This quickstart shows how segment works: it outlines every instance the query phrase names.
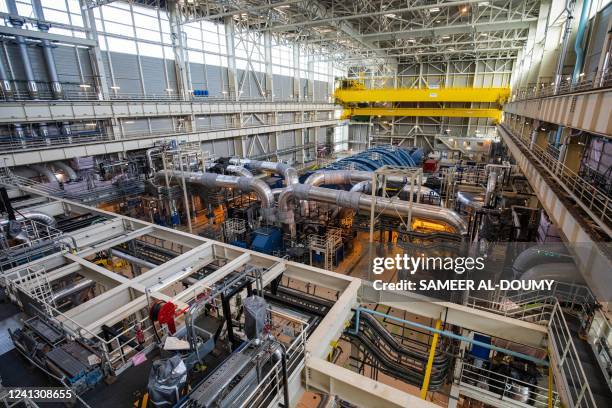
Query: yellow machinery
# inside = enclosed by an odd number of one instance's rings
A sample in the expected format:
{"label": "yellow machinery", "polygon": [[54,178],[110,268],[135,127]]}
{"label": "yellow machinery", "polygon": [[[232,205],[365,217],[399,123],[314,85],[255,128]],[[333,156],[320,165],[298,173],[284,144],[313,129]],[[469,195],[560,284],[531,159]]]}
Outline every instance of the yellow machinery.
{"label": "yellow machinery", "polygon": [[[502,114],[501,105],[507,101],[510,96],[510,87],[474,88],[465,87],[461,88],[440,88],[436,89],[430,88],[425,89],[417,88],[398,88],[366,89],[362,82],[354,80],[342,80],[334,93],[337,102],[344,105],[343,119],[355,116],[396,116],[461,117],[490,118],[499,123]],[[364,106],[366,104],[391,103],[403,103],[401,102],[424,103],[430,102],[439,103],[492,103],[498,106],[487,108],[443,107],[435,107],[431,108]]]}

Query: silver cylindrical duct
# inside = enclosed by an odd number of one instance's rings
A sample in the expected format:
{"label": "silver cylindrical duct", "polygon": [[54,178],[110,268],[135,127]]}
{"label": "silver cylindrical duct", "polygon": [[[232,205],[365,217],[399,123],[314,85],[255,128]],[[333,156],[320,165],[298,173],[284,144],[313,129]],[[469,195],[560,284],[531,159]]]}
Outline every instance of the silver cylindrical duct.
{"label": "silver cylindrical duct", "polygon": [[28,93],[32,99],[38,99],[39,93],[34,74],[30,58],[28,52],[28,47],[26,41],[24,37],[20,35],[16,35],[15,38],[18,47],[24,70],[24,74],[26,78],[27,84]]}
{"label": "silver cylindrical duct", "polygon": [[3,62],[0,57],[0,87],[4,95],[5,99],[11,99],[13,96],[13,92],[8,74]]}
{"label": "silver cylindrical duct", "polygon": [[152,153],[159,153],[162,149],[161,147],[155,147],[153,148],[147,149],[146,152],[147,161],[149,168],[149,173],[151,176],[155,173],[155,169],[153,165]]}
{"label": "silver cylindrical duct", "polygon": [[584,284],[585,282],[576,265],[572,263],[546,263],[533,266],[521,275],[519,279],[524,281],[535,280],[539,281],[542,280],[553,280],[557,282],[576,284]]}
{"label": "silver cylindrical duct", "polygon": [[21,124],[14,124],[15,131],[15,135],[16,137],[19,141],[22,146],[25,146],[26,144],[25,132]]}
{"label": "silver cylindrical duct", "polygon": [[54,99],[62,99],[63,97],[62,86],[60,82],[55,63],[54,57],[52,51],[53,46],[49,40],[45,39],[41,41],[41,45],[51,85],[52,94]]}
{"label": "silver cylindrical duct", "polygon": [[[41,45],[49,78],[50,79],[52,95],[54,99],[60,99],[63,97],[62,88],[57,71],[54,58],[52,51],[53,46],[48,39],[41,39]],[[40,0],[32,0],[32,4],[37,20],[38,18],[37,27],[42,32],[48,32],[51,25],[45,22],[44,10]]]}
{"label": "silver cylindrical duct", "polygon": [[485,205],[487,208],[491,208],[495,206],[496,197],[497,179],[497,172],[491,171],[488,178],[485,194]]}
{"label": "silver cylindrical duct", "polygon": [[78,176],[76,172],[66,163],[59,161],[57,161],[52,163],[53,166],[63,171],[69,179],[71,181],[76,181],[78,180]]}
{"label": "silver cylindrical duct", "polygon": [[49,137],[49,129],[46,123],[40,123],[39,126],[39,134],[45,141],[46,146],[51,144],[51,141]]}
{"label": "silver cylindrical duct", "polygon": [[[24,219],[28,219],[34,221],[39,222],[51,227],[54,227],[56,224],[55,218],[42,212],[31,211],[29,212],[23,212],[15,215],[16,221],[23,221]],[[0,226],[4,226],[9,223],[9,219],[0,220]]]}
{"label": "silver cylindrical duct", "polygon": [[66,136],[68,143],[72,143],[72,133],[71,126],[69,122],[62,122],[62,133],[65,137]]}
{"label": "silver cylindrical duct", "polygon": [[[371,181],[375,173],[368,171],[346,170],[325,170],[323,171],[319,171],[312,174],[305,180],[304,184],[309,184],[314,186],[327,185],[353,185],[362,181]],[[387,182],[400,184],[404,184],[408,182],[407,178],[399,176],[387,176],[386,178]]]}
{"label": "silver cylindrical duct", "polygon": [[253,160],[249,159],[231,158],[229,163],[236,165],[243,165],[251,170],[260,170],[269,171],[284,177],[285,185],[288,186],[299,183],[298,173],[294,168],[284,163]]}
{"label": "silver cylindrical duct", "polygon": [[[286,189],[281,195],[278,202],[279,212],[283,219],[288,220],[292,218],[287,215],[290,211],[289,204],[290,197],[294,197],[301,200],[309,200],[333,204],[340,207],[351,208],[355,210],[369,212],[371,208],[373,197],[369,195],[350,191],[328,189],[305,184],[296,184]],[[467,234],[468,230],[467,223],[455,212],[445,208],[417,203],[412,203],[394,198],[374,197],[375,211],[396,218],[398,214],[408,215],[410,208],[413,217],[440,222],[448,225],[461,235]]]}
{"label": "silver cylindrical duct", "polygon": [[537,265],[551,263],[573,263],[573,258],[569,253],[567,248],[561,243],[556,243],[554,244],[549,244],[533,246],[521,252],[516,258],[513,264],[513,269],[516,276],[520,276],[531,268]]}
{"label": "silver cylindrical duct", "polygon": [[96,282],[90,279],[82,279],[65,287],[52,294],[51,299],[54,303],[74,294],[79,293],[86,289],[88,289],[96,284]]}
{"label": "silver cylindrical duct", "polygon": [[242,166],[234,165],[228,165],[225,170],[230,173],[240,175],[238,176],[247,177],[253,177],[253,175],[249,170]]}
{"label": "silver cylindrical duct", "polygon": [[140,266],[145,267],[149,269],[152,269],[159,266],[155,264],[141,259],[131,255],[115,249],[111,249],[111,255],[112,255],[130,262]]}
{"label": "silver cylindrical duct", "polygon": [[46,166],[42,164],[38,165],[39,164],[32,164],[27,167],[29,167],[33,170],[46,177],[49,183],[59,183],[59,181],[55,175],[55,173],[50,169]]}
{"label": "silver cylindrical duct", "polygon": [[253,177],[241,177],[208,173],[184,172],[169,170],[165,171],[163,170],[156,173],[156,178],[175,177],[180,179],[184,179],[186,183],[200,185],[209,188],[235,188],[241,191],[250,192],[254,192],[258,197],[261,202],[263,217],[269,221],[274,221],[274,196],[269,186],[261,180]]}

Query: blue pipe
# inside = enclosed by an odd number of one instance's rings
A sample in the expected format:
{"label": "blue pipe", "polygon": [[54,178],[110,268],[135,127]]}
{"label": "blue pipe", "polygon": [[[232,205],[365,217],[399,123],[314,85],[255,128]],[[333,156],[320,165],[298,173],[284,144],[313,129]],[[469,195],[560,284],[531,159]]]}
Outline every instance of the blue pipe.
{"label": "blue pipe", "polygon": [[482,347],[516,357],[533,362],[534,363],[543,366],[548,366],[550,362],[527,355],[479,341],[447,331],[436,329],[435,328],[418,323],[409,321],[393,316],[366,308],[356,307],[355,330],[351,333],[358,334],[360,321],[360,313],[362,312],[389,319],[424,330],[457,340],[465,341],[474,345]]}
{"label": "blue pipe", "polygon": [[582,68],[584,61],[584,51],[582,45],[584,38],[588,19],[591,0],[583,0],[581,13],[579,23],[577,34],[574,47],[576,54],[576,60],[573,73],[572,79],[572,83],[576,83],[579,79]]}

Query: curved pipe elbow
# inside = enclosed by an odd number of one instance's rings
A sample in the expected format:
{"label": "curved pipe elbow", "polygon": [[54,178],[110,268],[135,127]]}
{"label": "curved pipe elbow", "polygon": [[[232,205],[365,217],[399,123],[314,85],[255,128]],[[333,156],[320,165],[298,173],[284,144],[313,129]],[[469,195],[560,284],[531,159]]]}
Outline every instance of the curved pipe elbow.
{"label": "curved pipe elbow", "polygon": [[253,177],[253,175],[249,170],[242,166],[236,165],[228,165],[225,170],[233,174],[236,174],[243,177]]}
{"label": "curved pipe elbow", "polygon": [[57,161],[52,163],[53,166],[63,171],[69,179],[71,181],[76,181],[78,180],[78,176],[76,172],[66,163],[59,161]]}

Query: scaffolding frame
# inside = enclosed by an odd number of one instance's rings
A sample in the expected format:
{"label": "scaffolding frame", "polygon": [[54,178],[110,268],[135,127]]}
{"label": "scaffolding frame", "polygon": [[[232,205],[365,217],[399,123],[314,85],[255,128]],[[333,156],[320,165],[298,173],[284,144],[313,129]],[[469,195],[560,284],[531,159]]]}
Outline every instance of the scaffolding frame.
{"label": "scaffolding frame", "polygon": [[375,224],[381,216],[384,208],[380,211],[376,210],[376,203],[378,198],[377,193],[379,189],[382,191],[382,198],[389,198],[393,200],[399,200],[400,189],[394,194],[388,194],[387,189],[387,182],[391,177],[395,178],[400,177],[404,180],[404,187],[409,186],[409,207],[408,214],[400,214],[396,209],[396,213],[400,222],[399,229],[403,226],[406,231],[412,231],[412,210],[414,202],[419,203],[421,196],[421,187],[423,180],[423,172],[421,167],[409,167],[385,165],[374,171],[372,177],[372,184],[370,216],[370,223],[369,242],[373,244],[374,238]]}

